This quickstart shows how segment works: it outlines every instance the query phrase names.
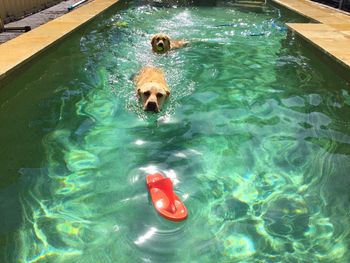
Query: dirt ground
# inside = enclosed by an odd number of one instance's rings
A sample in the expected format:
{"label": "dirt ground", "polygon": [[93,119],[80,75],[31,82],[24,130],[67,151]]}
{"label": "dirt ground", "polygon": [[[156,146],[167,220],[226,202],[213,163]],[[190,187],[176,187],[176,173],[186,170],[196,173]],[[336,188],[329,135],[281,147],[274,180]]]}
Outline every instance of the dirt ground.
{"label": "dirt ground", "polygon": [[[26,17],[20,20],[6,24],[5,23],[5,27],[18,27],[29,26],[33,29],[43,24],[47,23],[47,22],[63,15],[68,12],[68,7],[73,4],[80,0],[67,0],[60,3],[51,7]],[[5,42],[18,36],[25,32],[15,31],[17,32],[6,32],[0,33],[0,44]],[[92,1],[94,0],[90,0],[83,4],[83,5]]]}

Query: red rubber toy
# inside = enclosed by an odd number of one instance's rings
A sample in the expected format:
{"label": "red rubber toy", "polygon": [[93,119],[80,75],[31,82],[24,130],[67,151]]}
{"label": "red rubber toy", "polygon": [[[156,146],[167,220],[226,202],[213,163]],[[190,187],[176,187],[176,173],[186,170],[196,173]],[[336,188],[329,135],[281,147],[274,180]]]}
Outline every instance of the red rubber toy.
{"label": "red rubber toy", "polygon": [[165,218],[169,220],[178,222],[187,219],[187,209],[177,195],[173,191],[173,185],[171,179],[165,177],[159,173],[155,173],[146,177],[147,186],[149,190],[154,206],[159,214]]}

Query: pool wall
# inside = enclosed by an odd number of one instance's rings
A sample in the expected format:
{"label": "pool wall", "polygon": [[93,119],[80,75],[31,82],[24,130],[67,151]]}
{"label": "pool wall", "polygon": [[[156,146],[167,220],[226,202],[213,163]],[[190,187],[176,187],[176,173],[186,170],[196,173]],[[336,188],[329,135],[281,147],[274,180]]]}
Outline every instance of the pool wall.
{"label": "pool wall", "polygon": [[20,18],[26,15],[33,13],[37,11],[48,7],[63,1],[64,0],[33,0],[21,1],[17,0],[11,1],[0,0],[0,18],[4,21],[6,22],[15,20]]}

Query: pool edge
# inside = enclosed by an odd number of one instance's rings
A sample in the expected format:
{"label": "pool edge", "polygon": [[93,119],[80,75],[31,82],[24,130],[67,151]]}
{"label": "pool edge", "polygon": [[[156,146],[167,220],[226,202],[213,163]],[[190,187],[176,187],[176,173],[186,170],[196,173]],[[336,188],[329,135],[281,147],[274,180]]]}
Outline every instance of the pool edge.
{"label": "pool edge", "polygon": [[[120,0],[94,0],[86,5],[47,23],[27,33],[0,45],[0,52],[1,56],[0,65],[0,79],[4,78],[21,66],[25,64],[38,55],[57,42],[70,34],[115,4]],[[339,11],[307,0],[272,0],[272,2],[320,23],[307,23],[303,24],[291,23],[287,24],[288,28],[299,35],[305,40],[310,43],[316,48],[320,50],[345,67],[350,71],[350,53],[345,47],[350,45],[350,16]],[[326,37],[315,37],[316,33]],[[340,29],[341,26],[346,27],[345,31]],[[334,38],[335,32],[338,36],[338,40]]]}
{"label": "pool edge", "polygon": [[87,4],[64,15],[38,27],[27,33],[21,35],[11,40],[0,45],[0,52],[1,56],[0,63],[0,80],[4,78],[21,66],[27,63],[47,49],[79,28],[100,14],[119,2],[119,0],[95,0]]}
{"label": "pool edge", "polygon": [[282,6],[307,18],[316,21],[316,23],[287,23],[287,27],[313,46],[350,71],[350,50],[345,47],[350,47],[350,15],[333,8],[313,2],[309,0],[272,0],[273,3]]}

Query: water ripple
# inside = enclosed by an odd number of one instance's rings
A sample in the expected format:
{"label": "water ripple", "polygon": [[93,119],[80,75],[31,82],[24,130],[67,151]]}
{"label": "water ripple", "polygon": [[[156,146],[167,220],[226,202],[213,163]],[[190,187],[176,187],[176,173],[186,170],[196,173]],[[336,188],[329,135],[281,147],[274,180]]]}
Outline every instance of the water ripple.
{"label": "water ripple", "polygon": [[[44,163],[45,169],[38,171],[34,180],[30,170],[21,170],[23,178],[28,178],[28,190],[21,198],[24,214],[24,223],[18,234],[19,243],[16,255],[19,262],[201,262],[349,262],[349,181],[350,108],[349,85],[338,79],[339,88],[335,88],[305,54],[292,37],[286,35],[279,9],[268,6],[260,13],[225,7],[202,8],[161,8],[148,5],[135,6],[131,4],[130,8],[97,20],[81,33],[78,49],[86,60],[82,75],[69,88],[61,86],[54,93],[61,94],[59,123],[43,140],[47,158]],[[136,98],[132,77],[147,63],[163,68],[172,92],[163,112],[158,115],[143,112]],[[172,179],[175,191],[187,206],[189,214],[187,221],[179,223],[167,221],[158,214],[153,206],[145,184],[146,174],[160,172]],[[189,47],[161,56],[152,53],[149,42],[152,34],[159,31],[171,34],[173,38],[184,38],[191,41]]]}

